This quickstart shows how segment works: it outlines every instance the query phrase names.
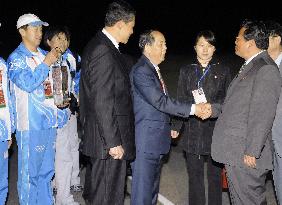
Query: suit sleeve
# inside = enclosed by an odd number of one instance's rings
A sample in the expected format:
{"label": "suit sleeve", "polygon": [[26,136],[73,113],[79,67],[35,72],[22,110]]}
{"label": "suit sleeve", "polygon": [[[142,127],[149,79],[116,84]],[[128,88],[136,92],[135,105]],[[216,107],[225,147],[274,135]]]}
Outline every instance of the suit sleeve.
{"label": "suit sleeve", "polygon": [[143,71],[149,69],[144,67],[139,67],[133,71],[133,82],[134,86],[137,91],[137,93],[141,95],[141,98],[145,100],[146,102],[154,107],[158,110],[165,113],[181,117],[189,117],[190,112],[191,108],[191,104],[181,103],[169,97],[163,93],[161,89],[157,85],[155,79],[155,77],[153,73],[149,74],[150,73]]}
{"label": "suit sleeve", "polygon": [[86,74],[89,82],[90,88],[90,103],[93,103],[95,113],[92,114],[95,115],[97,122],[99,126],[99,130],[103,139],[102,139],[107,149],[120,145],[121,145],[121,136],[118,127],[117,117],[115,113],[115,73],[116,65],[111,53],[107,47],[96,48],[96,53],[92,53],[92,55],[89,61],[89,68]]}
{"label": "suit sleeve", "polygon": [[270,134],[273,122],[280,93],[281,87],[281,79],[278,70],[273,66],[268,66],[261,67],[257,73],[257,75],[253,87],[251,99],[250,108],[248,119],[247,134],[247,139],[245,153],[247,155],[254,156],[257,158],[259,158],[267,138]]}

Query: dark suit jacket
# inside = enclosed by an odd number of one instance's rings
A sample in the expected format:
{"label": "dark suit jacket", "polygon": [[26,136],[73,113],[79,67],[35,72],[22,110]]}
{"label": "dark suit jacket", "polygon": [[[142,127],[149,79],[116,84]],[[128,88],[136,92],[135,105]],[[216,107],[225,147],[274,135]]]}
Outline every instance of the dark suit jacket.
{"label": "dark suit jacket", "polygon": [[256,157],[256,164],[258,169],[272,169],[272,163],[273,147],[271,139],[271,130],[280,93],[281,87],[281,78],[277,67],[265,50],[249,62],[244,69],[231,83],[229,88],[222,108],[222,112],[219,116],[213,134],[211,152],[213,159],[218,162],[235,166],[246,166],[243,162],[243,156],[248,155]]}
{"label": "dark suit jacket", "polygon": [[108,157],[109,148],[114,147],[121,144],[125,150],[125,159],[133,159],[135,155],[134,138],[134,120],[130,88],[129,72],[121,54],[118,50],[106,36],[102,32],[98,32],[94,38],[88,43],[84,50],[82,58],[81,78],[80,83],[80,98],[81,120],[83,127],[84,134],[82,140],[82,151],[85,155],[100,159],[104,159]]}
{"label": "dark suit jacket", "polygon": [[164,154],[168,152],[170,147],[170,114],[185,117],[189,117],[191,106],[191,104],[180,103],[170,98],[163,92],[156,70],[150,61],[143,55],[134,66],[130,74],[130,78],[132,87],[135,121],[135,133],[136,147],[137,151],[156,154]]}

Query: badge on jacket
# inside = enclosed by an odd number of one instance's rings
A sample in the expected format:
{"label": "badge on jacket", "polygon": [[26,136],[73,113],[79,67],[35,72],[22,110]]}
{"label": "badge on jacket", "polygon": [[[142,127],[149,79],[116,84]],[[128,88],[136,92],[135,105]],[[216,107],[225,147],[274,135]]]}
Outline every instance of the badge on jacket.
{"label": "badge on jacket", "polygon": [[205,95],[205,94],[202,88],[201,87],[197,89],[192,91],[192,92],[194,99],[195,103],[198,104],[203,103],[207,103],[207,101]]}

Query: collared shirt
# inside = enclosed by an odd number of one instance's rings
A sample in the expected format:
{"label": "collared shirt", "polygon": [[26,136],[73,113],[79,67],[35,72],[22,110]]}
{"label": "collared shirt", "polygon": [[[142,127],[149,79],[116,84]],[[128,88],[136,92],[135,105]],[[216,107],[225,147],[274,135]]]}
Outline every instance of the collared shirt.
{"label": "collared shirt", "polygon": [[279,68],[280,64],[281,66],[282,60],[282,52],[281,52],[276,59],[275,62]]}
{"label": "collared shirt", "polygon": [[160,72],[160,68],[157,66],[153,64],[154,67],[158,75],[159,80],[163,80],[162,76]]}
{"label": "collared shirt", "polygon": [[238,74],[239,74],[243,71],[245,67],[251,60],[264,51],[263,49],[262,51],[261,51],[258,53],[254,55],[244,62],[244,63],[239,70],[239,71],[237,75],[238,77]]}
{"label": "collared shirt", "polygon": [[160,72],[160,70],[158,66],[156,66],[153,64],[154,67],[158,75],[159,80],[160,80],[163,91],[165,95],[167,95],[166,91],[166,87],[164,81]]}
{"label": "collared shirt", "polygon": [[244,64],[246,65],[254,58],[261,53],[265,51],[266,50],[263,50],[258,53],[254,55],[247,60],[246,61]]}
{"label": "collared shirt", "polygon": [[103,32],[111,41],[118,50],[119,50],[119,45],[115,38],[108,32],[107,33],[106,29],[103,28],[102,30],[102,34]]}

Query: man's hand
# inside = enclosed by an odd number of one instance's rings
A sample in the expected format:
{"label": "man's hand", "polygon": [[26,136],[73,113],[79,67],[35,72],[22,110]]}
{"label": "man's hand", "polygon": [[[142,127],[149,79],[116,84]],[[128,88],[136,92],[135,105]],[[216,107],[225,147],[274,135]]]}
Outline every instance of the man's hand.
{"label": "man's hand", "polygon": [[256,158],[252,156],[246,155],[244,155],[244,164],[245,164],[250,167],[253,168],[257,167],[256,166]]}
{"label": "man's hand", "polygon": [[195,115],[203,120],[204,120],[210,117],[212,113],[211,106],[211,104],[207,103],[202,103],[200,104],[196,104],[195,107]]}
{"label": "man's hand", "polygon": [[58,47],[57,47],[53,49],[49,52],[48,53],[45,57],[44,61],[43,62],[47,64],[49,66],[50,66],[57,61],[62,54],[62,50]]}
{"label": "man's hand", "polygon": [[122,146],[120,145],[112,148],[110,148],[109,153],[109,155],[111,155],[113,159],[122,159],[122,158],[124,154],[124,150]]}
{"label": "man's hand", "polygon": [[172,130],[171,131],[171,137],[173,138],[177,138],[179,136],[179,132]]}

